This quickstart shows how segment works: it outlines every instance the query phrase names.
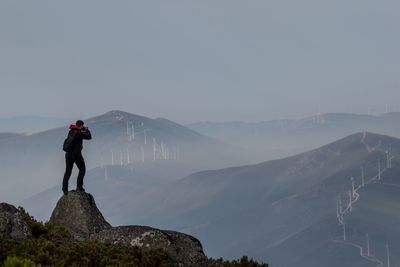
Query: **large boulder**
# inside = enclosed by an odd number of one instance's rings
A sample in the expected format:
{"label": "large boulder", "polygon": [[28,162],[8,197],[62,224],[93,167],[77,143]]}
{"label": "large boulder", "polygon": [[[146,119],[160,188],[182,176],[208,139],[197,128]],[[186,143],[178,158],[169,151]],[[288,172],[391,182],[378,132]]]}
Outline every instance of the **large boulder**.
{"label": "large boulder", "polygon": [[103,231],[103,230],[111,228],[111,225],[106,221],[96,205],[92,195],[81,191],[70,191],[68,194],[61,197],[51,215],[50,222],[54,224],[64,225],[71,233],[74,239],[81,241],[89,240],[90,235]]}
{"label": "large boulder", "polygon": [[31,232],[26,222],[23,220],[19,211],[16,207],[6,203],[0,203],[0,239],[15,239],[19,240],[31,236]]}
{"label": "large boulder", "polygon": [[63,225],[71,232],[73,238],[79,241],[93,241],[105,243],[117,244],[130,247],[140,247],[146,250],[155,249],[164,249],[173,260],[177,262],[178,266],[207,266],[208,260],[203,251],[201,243],[195,238],[191,236],[177,232],[160,230],[145,226],[129,226],[113,227],[106,221],[96,205],[92,195],[84,192],[70,191],[68,195],[64,195],[58,202],[50,218],[50,222],[54,224]]}
{"label": "large boulder", "polygon": [[124,226],[120,227],[115,227],[104,231],[92,236],[90,240],[106,243],[110,243],[133,247],[135,246],[140,247],[146,250],[158,248],[164,249],[173,260],[180,266],[207,266],[207,258],[204,253],[200,241],[193,237],[185,234],[171,231],[165,231],[144,226]]}

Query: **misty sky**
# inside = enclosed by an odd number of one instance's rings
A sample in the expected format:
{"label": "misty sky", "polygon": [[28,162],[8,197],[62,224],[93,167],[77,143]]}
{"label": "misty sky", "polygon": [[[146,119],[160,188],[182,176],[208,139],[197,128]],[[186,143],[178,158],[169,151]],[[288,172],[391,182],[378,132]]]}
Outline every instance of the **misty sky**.
{"label": "misty sky", "polygon": [[374,113],[385,111],[385,105],[390,104],[392,110],[400,110],[400,1],[373,0],[314,0],[239,1],[228,0],[90,1],[27,1],[1,0],[0,8],[0,116],[31,115],[66,117],[90,117],[116,108],[151,117],[165,117],[179,122],[239,120],[256,121],[277,118],[297,118],[319,112],[348,112],[367,113],[369,105]]}

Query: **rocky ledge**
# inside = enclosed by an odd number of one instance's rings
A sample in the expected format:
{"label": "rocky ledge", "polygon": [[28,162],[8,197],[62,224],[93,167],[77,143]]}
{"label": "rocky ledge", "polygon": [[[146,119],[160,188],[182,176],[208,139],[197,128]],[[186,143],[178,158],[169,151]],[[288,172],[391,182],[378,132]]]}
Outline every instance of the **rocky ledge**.
{"label": "rocky ledge", "polygon": [[50,218],[51,223],[65,226],[70,232],[74,239],[80,241],[95,241],[103,243],[111,243],[131,247],[135,246],[150,250],[160,248],[165,250],[171,258],[181,266],[207,266],[208,260],[204,253],[200,241],[193,237],[182,233],[170,231],[166,231],[144,226],[131,226],[113,227],[106,221],[96,205],[92,195],[84,192],[70,191],[68,195],[64,195],[58,202]]}

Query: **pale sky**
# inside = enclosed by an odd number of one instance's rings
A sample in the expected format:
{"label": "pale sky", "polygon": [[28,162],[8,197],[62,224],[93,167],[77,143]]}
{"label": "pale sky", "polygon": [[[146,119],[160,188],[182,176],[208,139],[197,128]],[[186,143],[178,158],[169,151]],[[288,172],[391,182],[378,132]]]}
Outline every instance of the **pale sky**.
{"label": "pale sky", "polygon": [[394,110],[400,110],[400,1],[374,0],[313,0],[258,0],[243,1],[229,0],[89,1],[1,0],[0,8],[0,116],[32,115],[66,117],[90,117],[113,109],[117,109],[152,117],[163,117],[183,123],[199,121],[230,121],[234,120],[257,121],[278,118],[297,118],[319,112],[346,112],[367,113],[369,105],[373,113],[384,112],[386,103]]}

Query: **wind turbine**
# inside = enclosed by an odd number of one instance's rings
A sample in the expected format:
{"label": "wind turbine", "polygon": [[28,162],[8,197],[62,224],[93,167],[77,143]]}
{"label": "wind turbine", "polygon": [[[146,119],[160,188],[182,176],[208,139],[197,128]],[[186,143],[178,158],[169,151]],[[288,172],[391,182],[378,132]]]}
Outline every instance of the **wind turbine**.
{"label": "wind turbine", "polygon": [[156,148],[157,150],[156,145],[156,140],[157,139],[153,138],[153,159],[155,162],[156,158]]}
{"label": "wind turbine", "polygon": [[354,177],[351,177],[352,187],[352,193],[353,199],[355,196],[355,192],[356,194],[355,189],[355,184]]}
{"label": "wind turbine", "polygon": [[367,256],[370,256],[370,240],[368,232],[366,235],[367,250]]}
{"label": "wind turbine", "polygon": [[343,239],[345,242],[347,238],[346,233],[346,224],[343,219]]}
{"label": "wind turbine", "polygon": [[381,166],[380,159],[378,159],[378,180],[381,180]]}
{"label": "wind turbine", "polygon": [[166,158],[163,156],[165,156],[164,149],[164,144],[165,143],[161,142],[160,147],[161,158],[164,159]]}
{"label": "wind turbine", "polygon": [[141,146],[141,151],[142,159],[142,163],[146,162],[145,161],[145,156],[143,146]]}
{"label": "wind turbine", "polygon": [[339,221],[340,223],[340,211],[339,204],[339,200],[336,201],[336,206],[337,218]]}
{"label": "wind turbine", "polygon": [[349,211],[352,212],[352,202],[353,204],[352,197],[352,191],[350,191],[348,192],[349,196]]}
{"label": "wind turbine", "polygon": [[129,147],[127,147],[126,151],[127,149],[127,164],[130,164],[130,158]]}
{"label": "wind turbine", "polygon": [[390,267],[390,253],[388,240],[386,244],[387,259],[387,267]]}
{"label": "wind turbine", "polygon": [[366,186],[365,185],[365,179],[364,168],[362,165],[361,169],[362,183],[362,187]]}
{"label": "wind turbine", "polygon": [[111,165],[114,166],[114,154],[112,149],[111,152]]}
{"label": "wind turbine", "polygon": [[389,150],[386,150],[387,164],[387,169],[390,169],[391,167],[391,155]]}
{"label": "wind turbine", "polygon": [[120,153],[120,165],[123,166],[123,153],[121,148]]}

